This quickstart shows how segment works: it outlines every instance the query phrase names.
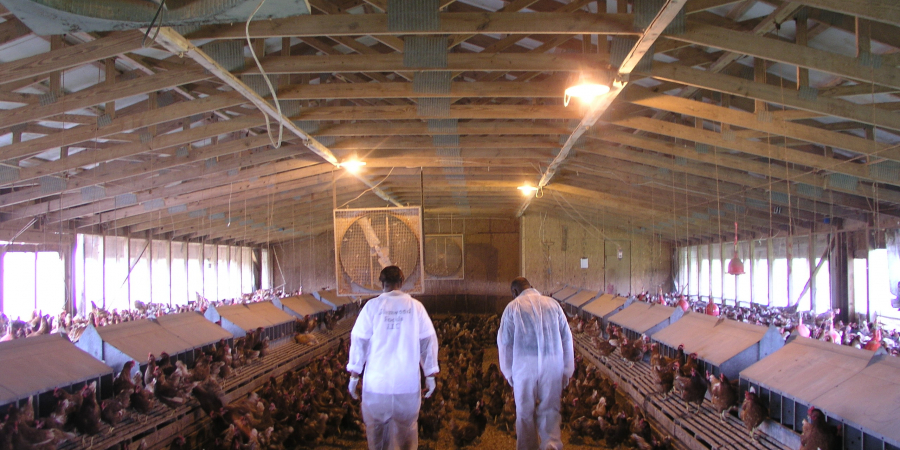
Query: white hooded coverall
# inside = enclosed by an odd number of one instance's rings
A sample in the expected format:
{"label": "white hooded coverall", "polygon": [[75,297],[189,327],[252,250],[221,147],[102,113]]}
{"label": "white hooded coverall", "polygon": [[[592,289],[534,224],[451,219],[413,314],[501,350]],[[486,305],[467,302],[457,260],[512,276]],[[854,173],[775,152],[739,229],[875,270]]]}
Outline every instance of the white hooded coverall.
{"label": "white hooded coverall", "polygon": [[347,370],[363,374],[362,413],[365,424],[369,449],[416,449],[418,441],[417,423],[421,393],[419,365],[427,376],[438,372],[438,343],[434,327],[423,305],[417,300],[402,291],[395,290],[381,295],[369,301],[362,309],[351,332],[351,344]]}
{"label": "white hooded coverall", "polygon": [[556,301],[540,294],[536,289],[528,288],[508,304],[503,313],[497,339],[501,372],[512,385],[516,404],[517,450],[547,449],[561,449],[560,406],[563,383],[574,374],[574,356],[572,336],[565,313]]}

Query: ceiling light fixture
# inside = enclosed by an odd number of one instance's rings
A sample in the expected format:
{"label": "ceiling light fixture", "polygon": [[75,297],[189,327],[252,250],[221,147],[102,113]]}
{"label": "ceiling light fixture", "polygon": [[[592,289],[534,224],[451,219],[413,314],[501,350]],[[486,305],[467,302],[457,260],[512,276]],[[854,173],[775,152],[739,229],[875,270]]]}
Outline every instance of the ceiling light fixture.
{"label": "ceiling light fixture", "polygon": [[354,174],[359,172],[362,167],[366,165],[366,162],[355,159],[350,159],[339,164],[339,166],[343,168],[349,172]]}
{"label": "ceiling light fixture", "polygon": [[610,90],[609,86],[601,81],[602,78],[593,73],[587,72],[582,72],[571,79],[564,93],[564,106],[567,106],[572,98],[578,98],[584,103],[589,104],[594,101],[597,97],[607,94]]}
{"label": "ceiling light fixture", "polygon": [[525,184],[516,188],[521,191],[523,195],[528,196],[532,195],[539,189],[531,185]]}

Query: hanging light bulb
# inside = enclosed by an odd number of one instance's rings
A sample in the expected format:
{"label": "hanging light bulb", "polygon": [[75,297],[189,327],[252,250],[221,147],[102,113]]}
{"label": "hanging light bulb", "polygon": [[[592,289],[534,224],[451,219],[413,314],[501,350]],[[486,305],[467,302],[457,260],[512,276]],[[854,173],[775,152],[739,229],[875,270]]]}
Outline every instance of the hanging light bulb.
{"label": "hanging light bulb", "polygon": [[534,194],[538,189],[539,188],[526,184],[523,185],[516,188],[521,191],[524,196],[530,196]]}
{"label": "hanging light bulb", "polygon": [[346,161],[341,162],[339,166],[345,169],[349,172],[354,174],[359,172],[363,166],[367,165],[364,161],[360,161],[355,158],[353,158]]}
{"label": "hanging light bulb", "polygon": [[568,106],[571,98],[578,98],[585,103],[591,103],[595,98],[605,94],[610,91],[609,85],[604,83],[601,78],[594,73],[588,72],[582,72],[570,80],[569,86],[565,89],[564,100],[564,106]]}
{"label": "hanging light bulb", "polygon": [[733,275],[740,275],[745,273],[743,264],[738,255],[738,224],[739,223],[735,222],[735,230],[734,249],[733,258],[729,261],[727,273]]}

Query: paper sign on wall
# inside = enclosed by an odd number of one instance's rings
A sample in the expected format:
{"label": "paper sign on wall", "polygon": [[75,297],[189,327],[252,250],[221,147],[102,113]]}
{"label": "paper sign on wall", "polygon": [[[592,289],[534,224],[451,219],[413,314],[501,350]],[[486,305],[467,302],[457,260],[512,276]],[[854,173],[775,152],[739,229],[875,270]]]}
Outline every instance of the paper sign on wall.
{"label": "paper sign on wall", "polygon": [[581,269],[588,269],[588,258],[581,258],[580,262],[581,264]]}

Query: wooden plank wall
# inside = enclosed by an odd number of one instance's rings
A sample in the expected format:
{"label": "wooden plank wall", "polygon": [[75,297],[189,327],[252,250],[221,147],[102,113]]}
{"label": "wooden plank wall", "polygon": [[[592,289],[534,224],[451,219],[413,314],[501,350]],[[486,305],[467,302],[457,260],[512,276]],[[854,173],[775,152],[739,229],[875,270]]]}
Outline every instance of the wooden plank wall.
{"label": "wooden plank wall", "polygon": [[336,288],[334,245],[334,234],[332,229],[313,237],[286,241],[276,244],[273,248],[276,257],[273,265],[274,285],[285,284],[285,291],[292,292],[302,288],[302,292],[307,293]]}
{"label": "wooden plank wall", "polygon": [[[595,228],[572,221],[555,218],[537,213],[527,213],[521,220],[522,273],[540,292],[551,292],[566,284],[599,291],[609,284],[614,285],[614,292],[624,294],[646,290],[654,292],[661,286],[667,293],[671,290],[672,246],[646,234],[635,234],[606,230],[599,226]],[[630,255],[623,254],[623,260],[630,256],[631,276],[612,276],[608,280],[605,262],[605,250],[608,246],[614,256],[616,244],[626,252],[632,251]],[[588,269],[581,269],[581,258],[588,258]]]}
{"label": "wooden plank wall", "polygon": [[[481,313],[500,312],[510,299],[509,284],[519,273],[519,219],[469,218],[430,218],[426,216],[422,226],[426,234],[463,234],[465,247],[465,280],[426,280],[426,294],[417,296],[431,313],[451,313],[474,312]],[[328,231],[312,238],[285,241],[274,247],[277,260],[274,269],[274,282],[276,286],[284,282],[286,290],[292,292],[302,287],[304,292],[311,292],[322,289],[333,289],[335,284],[333,231]]]}
{"label": "wooden plank wall", "polygon": [[465,250],[465,280],[426,280],[426,295],[420,296],[428,311],[436,313],[460,313],[464,312],[483,313],[501,312],[511,297],[509,285],[513,278],[519,276],[520,261],[519,238],[519,219],[467,218],[431,218],[425,217],[424,226],[425,234],[463,234]]}

